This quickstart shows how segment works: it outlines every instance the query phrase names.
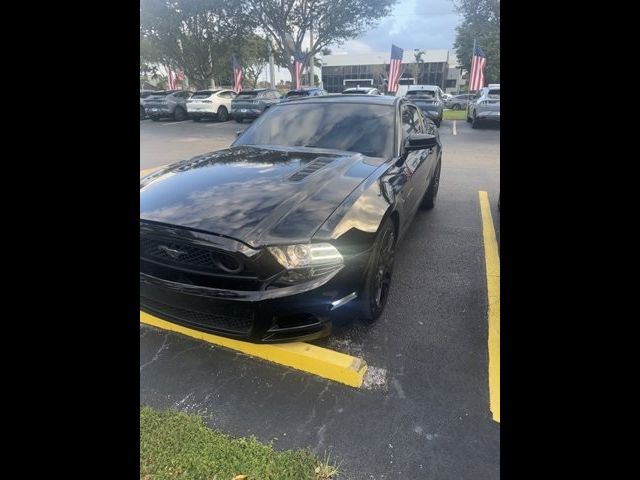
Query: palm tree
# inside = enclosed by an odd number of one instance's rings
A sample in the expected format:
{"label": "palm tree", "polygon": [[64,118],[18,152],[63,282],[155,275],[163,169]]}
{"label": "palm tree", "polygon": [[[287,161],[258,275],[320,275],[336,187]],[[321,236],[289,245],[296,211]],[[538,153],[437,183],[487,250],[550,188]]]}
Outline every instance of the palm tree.
{"label": "palm tree", "polygon": [[414,76],[416,84],[420,84],[421,83],[419,79],[419,70],[420,72],[419,64],[424,64],[423,56],[426,52],[418,49],[414,49],[414,56],[416,61],[413,68],[414,70]]}

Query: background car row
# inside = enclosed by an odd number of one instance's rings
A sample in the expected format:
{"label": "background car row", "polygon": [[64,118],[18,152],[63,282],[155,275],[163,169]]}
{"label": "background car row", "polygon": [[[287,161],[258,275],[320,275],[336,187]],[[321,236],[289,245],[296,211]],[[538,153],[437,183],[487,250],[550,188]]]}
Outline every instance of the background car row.
{"label": "background car row", "polygon": [[[155,122],[165,117],[180,121],[190,118],[197,122],[203,119],[213,119],[224,122],[232,118],[241,123],[246,119],[255,119],[271,106],[284,101],[293,101],[310,97],[330,95],[324,90],[317,87],[305,87],[292,90],[283,95],[277,90],[268,88],[241,91],[240,95],[229,89],[205,90],[194,92],[179,90],[157,91],[140,91],[140,119],[148,117]],[[500,122],[500,84],[494,84],[484,88],[474,94],[447,95],[436,85],[418,85],[402,86],[395,96],[405,96],[421,109],[425,115],[439,127],[442,121],[444,109],[467,110],[467,121],[471,123],[473,128],[477,128],[481,122]],[[346,88],[341,94],[383,95],[378,89],[370,87]]]}

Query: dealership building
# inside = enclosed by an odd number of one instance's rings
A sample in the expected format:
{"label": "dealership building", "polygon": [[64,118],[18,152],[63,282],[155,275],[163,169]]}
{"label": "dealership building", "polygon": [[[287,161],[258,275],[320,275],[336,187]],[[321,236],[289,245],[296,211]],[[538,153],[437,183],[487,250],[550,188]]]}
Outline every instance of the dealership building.
{"label": "dealership building", "polygon": [[[351,54],[338,54],[323,56],[322,61],[322,83],[325,90],[330,93],[338,93],[349,87],[363,86],[372,86],[385,92],[389,69],[390,52],[383,53]],[[416,63],[413,50],[405,50],[403,57],[403,71],[400,81],[400,85],[424,84],[440,86],[446,93],[455,93],[463,91],[464,80],[461,79],[461,71],[457,64],[457,58],[447,50],[425,50],[422,56],[423,62]]]}

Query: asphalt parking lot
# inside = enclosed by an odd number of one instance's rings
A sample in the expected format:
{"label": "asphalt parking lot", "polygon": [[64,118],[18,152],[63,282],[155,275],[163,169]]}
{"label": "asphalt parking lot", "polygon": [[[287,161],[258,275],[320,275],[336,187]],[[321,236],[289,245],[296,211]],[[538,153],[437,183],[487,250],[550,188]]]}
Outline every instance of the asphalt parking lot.
{"label": "asphalt parking lot", "polygon": [[[500,220],[497,204],[500,185],[500,128],[493,127],[474,130],[465,121],[443,121],[440,131],[443,144],[443,163],[437,206],[430,212],[419,212],[397,251],[394,278],[388,304],[380,320],[370,327],[356,320],[337,327],[331,337],[315,344],[364,358],[378,381],[357,389],[142,324],[140,328],[140,402],[160,408],[175,408],[204,415],[209,424],[235,436],[253,435],[282,449],[309,447],[321,457],[327,452],[340,463],[345,474],[339,479],[499,479],[500,424],[493,421],[489,409],[487,334],[487,291],[482,227],[478,191],[488,191],[496,234],[499,240]],[[249,126],[230,122],[156,122],[140,121],[141,150],[140,170],[148,169],[228,146],[235,137],[235,131]]]}

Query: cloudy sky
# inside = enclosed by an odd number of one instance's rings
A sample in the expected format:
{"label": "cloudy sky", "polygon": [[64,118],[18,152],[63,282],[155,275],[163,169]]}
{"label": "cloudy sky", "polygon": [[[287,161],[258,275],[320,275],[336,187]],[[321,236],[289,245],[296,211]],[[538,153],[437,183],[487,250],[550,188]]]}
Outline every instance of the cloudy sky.
{"label": "cloudy sky", "polygon": [[378,27],[365,33],[358,38],[345,43],[342,47],[332,47],[333,52],[345,51],[351,53],[383,52],[391,50],[391,42],[406,50],[421,49],[451,49],[455,36],[455,28],[461,20],[455,9],[452,0],[400,0],[393,8],[391,15],[381,20]]}
{"label": "cloudy sky", "polygon": [[[366,32],[356,39],[346,42],[343,46],[332,45],[331,49],[333,54],[344,53],[352,54],[374,52],[390,52],[392,42],[406,51],[418,48],[423,50],[436,49],[446,49],[451,50],[455,36],[455,27],[460,23],[461,19],[457,13],[451,0],[400,0],[393,8],[391,15],[382,19],[376,28]],[[276,82],[291,80],[287,69],[276,68]],[[267,80],[268,73],[264,71],[261,76],[261,80]]]}

